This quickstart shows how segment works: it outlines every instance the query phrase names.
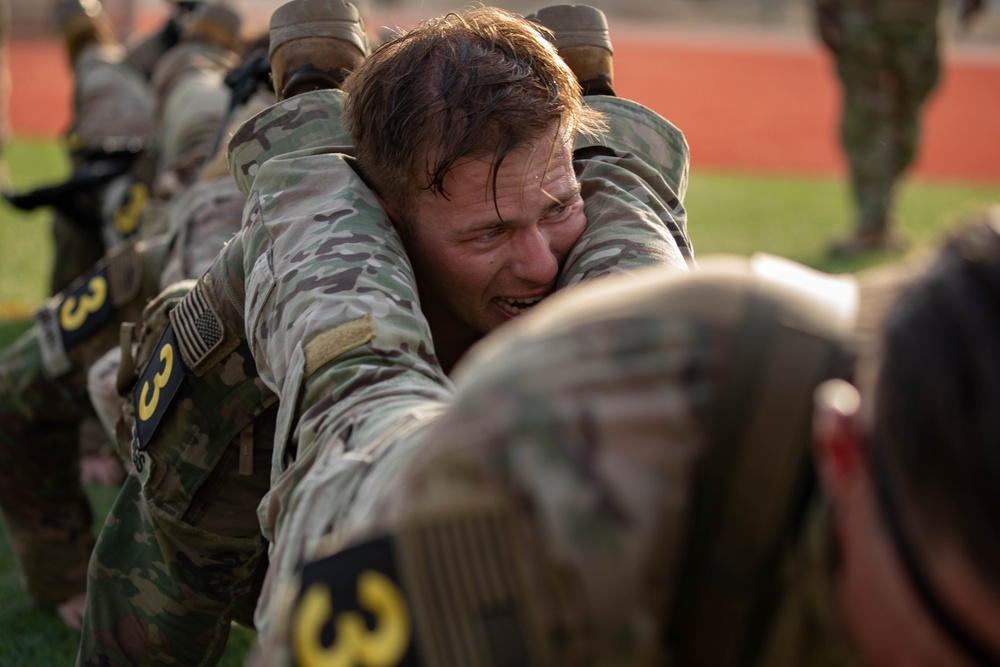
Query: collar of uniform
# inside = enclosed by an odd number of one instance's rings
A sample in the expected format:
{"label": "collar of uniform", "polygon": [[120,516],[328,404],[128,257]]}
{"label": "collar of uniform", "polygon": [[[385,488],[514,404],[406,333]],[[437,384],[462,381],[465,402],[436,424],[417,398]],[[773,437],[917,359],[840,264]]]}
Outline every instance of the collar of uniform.
{"label": "collar of uniform", "polygon": [[319,90],[302,94],[276,103],[244,122],[229,142],[229,161],[230,171],[242,192],[247,195],[252,188],[254,179],[261,165],[271,159],[293,154],[302,155],[322,153],[352,153],[351,139],[340,120],[343,106],[343,93],[338,90]]}

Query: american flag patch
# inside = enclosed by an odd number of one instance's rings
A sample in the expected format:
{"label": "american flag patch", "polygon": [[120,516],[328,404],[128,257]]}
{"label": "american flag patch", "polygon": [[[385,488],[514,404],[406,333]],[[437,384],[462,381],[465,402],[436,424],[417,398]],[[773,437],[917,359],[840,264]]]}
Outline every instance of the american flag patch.
{"label": "american flag patch", "polygon": [[200,375],[201,366],[223,343],[226,337],[223,321],[202,279],[196,285],[168,315],[173,328],[181,355],[187,367],[196,375]]}

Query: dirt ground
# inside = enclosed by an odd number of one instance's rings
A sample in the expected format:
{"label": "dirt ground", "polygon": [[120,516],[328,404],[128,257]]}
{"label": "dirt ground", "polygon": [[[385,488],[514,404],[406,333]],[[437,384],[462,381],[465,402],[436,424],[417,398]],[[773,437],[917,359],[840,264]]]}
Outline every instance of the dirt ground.
{"label": "dirt ground", "polygon": [[[842,175],[845,167],[838,143],[839,90],[830,60],[812,35],[797,0],[762,0],[745,20],[712,20],[711,9],[721,10],[729,0],[706,0],[699,15],[682,15],[683,3],[654,0],[626,0],[613,2],[612,36],[615,46],[615,76],[618,93],[654,109],[684,131],[692,148],[692,169],[721,169],[760,173]],[[1000,184],[1000,126],[995,117],[1000,104],[1000,43],[985,39],[945,39],[943,80],[926,109],[923,146],[912,176],[919,179]],[[67,127],[70,117],[71,79],[59,41],[52,37],[24,37],[15,33],[9,45],[12,92],[10,115],[14,135],[55,137]],[[414,3],[371,2],[371,26],[404,25],[423,14],[433,14],[436,0]],[[644,4],[662,9],[655,19],[640,20],[631,14]],[[263,9],[251,15],[249,23],[264,27],[269,13]],[[140,29],[155,25],[159,17],[143,15]],[[512,10],[524,11],[515,0],[504,4]],[[762,15],[769,5],[772,15]]]}

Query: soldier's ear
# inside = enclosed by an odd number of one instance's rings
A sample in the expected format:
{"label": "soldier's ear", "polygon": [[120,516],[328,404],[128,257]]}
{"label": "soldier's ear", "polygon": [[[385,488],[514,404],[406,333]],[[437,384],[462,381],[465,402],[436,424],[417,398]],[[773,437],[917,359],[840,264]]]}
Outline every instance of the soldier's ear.
{"label": "soldier's ear", "polygon": [[390,220],[397,229],[398,230],[400,226],[401,220],[396,211],[376,190],[372,189],[372,192],[386,213]]}
{"label": "soldier's ear", "polygon": [[814,394],[813,445],[813,460],[819,480],[826,494],[835,504],[846,497],[855,488],[863,473],[866,462],[863,449],[865,441],[860,418],[861,410],[861,396],[854,386],[842,380],[830,380],[819,386]]}

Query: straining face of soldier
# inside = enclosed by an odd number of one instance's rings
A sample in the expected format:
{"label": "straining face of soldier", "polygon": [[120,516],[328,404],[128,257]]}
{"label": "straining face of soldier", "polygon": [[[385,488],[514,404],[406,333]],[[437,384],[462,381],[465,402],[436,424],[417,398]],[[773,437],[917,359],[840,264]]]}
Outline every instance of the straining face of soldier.
{"label": "straining face of soldier", "polygon": [[446,196],[423,190],[407,211],[400,212],[402,236],[416,273],[422,308],[430,324],[439,358],[446,369],[466,348],[482,336],[507,321],[521,315],[555,290],[557,276],[570,250],[586,226],[582,196],[572,163],[572,135],[556,126],[534,143],[517,148],[504,158],[494,180],[493,165],[489,158],[470,158],[460,161],[445,177]]}
{"label": "straining face of soldier", "polygon": [[912,511],[897,500],[877,441],[870,439],[859,415],[860,398],[843,395],[831,402],[820,397],[816,455],[817,468],[826,493],[833,503],[835,536],[838,552],[834,581],[842,622],[852,641],[868,663],[880,666],[932,667],[1000,665],[1000,602],[955,540],[929,539],[917,529]]}

